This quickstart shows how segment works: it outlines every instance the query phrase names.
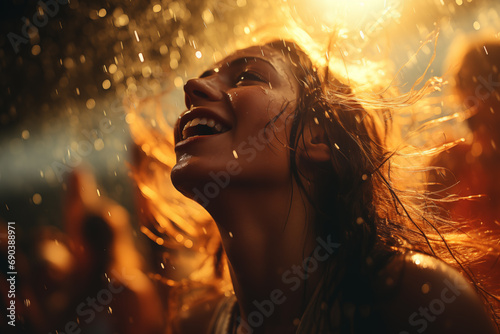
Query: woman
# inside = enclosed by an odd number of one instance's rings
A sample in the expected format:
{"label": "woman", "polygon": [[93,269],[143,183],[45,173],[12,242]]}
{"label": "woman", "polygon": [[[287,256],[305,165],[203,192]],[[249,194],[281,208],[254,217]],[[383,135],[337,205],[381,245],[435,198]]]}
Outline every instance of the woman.
{"label": "woman", "polygon": [[[467,110],[463,114],[469,114],[466,122],[469,132],[466,136],[466,140],[437,156],[431,165],[441,167],[430,175],[432,190],[444,197],[460,194],[459,200],[449,202],[445,200],[442,204],[454,220],[467,220],[466,231],[477,231],[498,240],[500,233],[499,219],[500,215],[500,181],[497,176],[500,165],[500,155],[498,151],[500,140],[498,129],[500,125],[500,77],[499,73],[500,61],[500,41],[495,38],[487,38],[475,35],[467,38],[457,38],[453,45],[448,62],[452,71],[450,99],[454,102],[455,108]],[[479,270],[487,272],[491,278],[487,285],[495,289],[500,288],[500,264],[496,256],[475,265]],[[447,134],[448,139],[455,134],[451,132]]]}
{"label": "woman", "polygon": [[428,221],[429,212],[420,208],[430,203],[414,203],[424,198],[418,192],[404,191],[397,187],[401,180],[394,165],[398,161],[392,135],[388,105],[410,104],[419,97],[420,91],[392,100],[373,94],[357,100],[351,88],[332,76],[328,63],[320,70],[295,43],[282,40],[239,50],[185,85],[186,110],[179,118],[174,130],[177,161],[171,172],[172,182],[180,192],[204,206],[216,222],[227,259],[235,296],[224,296],[216,308],[213,302],[202,307],[183,309],[176,332],[187,333],[245,333],[496,333],[495,326],[474,288],[459,273],[436,258],[450,247],[441,237],[443,232],[454,232],[446,227],[439,229]]}
{"label": "woman", "polygon": [[[434,175],[434,181],[438,184],[442,184],[445,194],[450,191],[461,195],[463,200],[446,204],[447,208],[456,219],[464,218],[474,222],[469,228],[494,231],[498,236],[498,228],[500,195],[499,186],[496,175],[500,165],[500,157],[497,150],[500,140],[498,129],[500,125],[499,113],[500,107],[500,77],[499,73],[500,61],[500,43],[499,39],[475,37],[468,40],[456,39],[450,62],[455,73],[452,78],[454,82],[452,96],[459,108],[464,108],[470,114],[466,121],[470,131],[469,140],[454,147],[436,158],[433,165],[443,167],[438,175]],[[472,201],[466,199],[470,196],[474,197],[481,193],[485,197]]]}

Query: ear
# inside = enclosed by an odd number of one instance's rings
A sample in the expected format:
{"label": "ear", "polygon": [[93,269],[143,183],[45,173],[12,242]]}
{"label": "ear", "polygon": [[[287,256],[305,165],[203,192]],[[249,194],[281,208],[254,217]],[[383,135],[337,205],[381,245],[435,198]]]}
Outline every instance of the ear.
{"label": "ear", "polygon": [[299,158],[305,162],[319,163],[326,162],[331,160],[331,154],[329,146],[327,144],[327,138],[324,129],[319,125],[314,122],[309,122],[304,126],[303,137],[299,142],[298,149],[298,154]]}

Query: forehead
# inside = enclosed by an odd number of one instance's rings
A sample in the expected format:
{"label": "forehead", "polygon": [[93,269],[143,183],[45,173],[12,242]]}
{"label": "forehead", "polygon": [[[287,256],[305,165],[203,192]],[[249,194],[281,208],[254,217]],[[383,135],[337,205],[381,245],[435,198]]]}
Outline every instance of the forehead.
{"label": "forehead", "polygon": [[269,61],[281,60],[282,62],[285,58],[282,53],[282,52],[267,45],[261,45],[259,46],[253,46],[235,51],[235,52],[227,57],[223,60],[234,59],[244,57],[257,57],[266,59]]}

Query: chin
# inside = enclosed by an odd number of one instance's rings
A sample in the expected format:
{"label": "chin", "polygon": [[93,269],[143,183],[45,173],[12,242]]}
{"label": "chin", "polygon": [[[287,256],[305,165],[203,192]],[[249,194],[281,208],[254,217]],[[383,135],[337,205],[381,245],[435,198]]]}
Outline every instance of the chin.
{"label": "chin", "polygon": [[212,179],[210,177],[211,171],[204,162],[202,163],[201,159],[192,156],[188,159],[182,159],[176,163],[172,169],[171,174],[171,179],[172,183],[177,190],[185,196],[197,202],[203,206],[206,207],[213,198],[205,194],[207,191],[206,186],[212,183]]}
{"label": "chin", "polygon": [[186,162],[180,162],[176,163],[172,169],[170,177],[173,185],[180,192],[187,197],[192,198],[193,190],[197,184],[195,175],[199,174],[192,170],[192,166]]}

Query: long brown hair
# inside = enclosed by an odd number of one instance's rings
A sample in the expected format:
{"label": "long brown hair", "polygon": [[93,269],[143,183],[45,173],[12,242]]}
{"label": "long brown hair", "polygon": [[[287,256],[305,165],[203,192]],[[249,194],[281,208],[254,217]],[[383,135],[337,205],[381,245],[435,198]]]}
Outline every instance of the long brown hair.
{"label": "long brown hair", "polygon": [[[303,193],[308,194],[300,178],[306,173],[301,172],[296,153],[307,126],[312,121],[323,130],[331,155],[328,176],[319,180],[316,194],[312,197],[306,196],[316,210],[318,234],[335,236],[334,241],[342,245],[335,259],[337,270],[325,272],[327,285],[325,295],[331,297],[326,305],[333,306],[335,298],[341,299],[341,303],[369,304],[374,295],[370,283],[392,253],[412,250],[428,254],[440,259],[457,268],[469,279],[490,309],[493,317],[498,321],[498,316],[494,309],[499,297],[483,288],[481,280],[467,267],[489,253],[499,254],[499,249],[487,240],[472,237],[460,232],[461,225],[446,218],[431,194],[427,193],[424,183],[428,169],[420,167],[424,156],[437,153],[450,146],[430,148],[426,151],[412,147],[396,131],[399,127],[392,122],[396,114],[420,100],[425,93],[438,87],[440,81],[431,79],[421,88],[399,95],[392,89],[372,85],[370,93],[353,94],[354,83],[342,83],[329,66],[330,60],[326,59],[323,66],[315,66],[310,57],[294,42],[282,40],[267,43],[288,57],[300,88],[296,109],[288,116],[292,119],[289,139],[290,163],[293,176]],[[347,324],[363,324],[351,319],[341,323],[341,332],[348,330]],[[331,40],[325,53],[327,58],[332,44]]]}

